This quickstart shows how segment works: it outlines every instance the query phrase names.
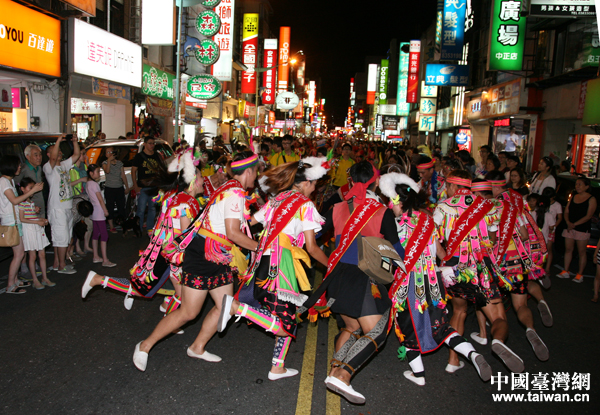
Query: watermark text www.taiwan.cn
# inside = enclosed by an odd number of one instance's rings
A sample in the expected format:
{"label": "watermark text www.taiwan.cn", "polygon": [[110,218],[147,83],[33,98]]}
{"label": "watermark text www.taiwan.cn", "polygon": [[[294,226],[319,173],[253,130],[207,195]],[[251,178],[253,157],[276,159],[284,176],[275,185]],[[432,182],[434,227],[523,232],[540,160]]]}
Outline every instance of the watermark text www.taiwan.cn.
{"label": "watermark text www.taiwan.cn", "polygon": [[589,394],[584,392],[590,390],[591,378],[589,373],[568,372],[536,373],[511,373],[510,376],[499,373],[491,377],[491,385],[495,385],[500,393],[492,393],[493,402],[589,402]]}

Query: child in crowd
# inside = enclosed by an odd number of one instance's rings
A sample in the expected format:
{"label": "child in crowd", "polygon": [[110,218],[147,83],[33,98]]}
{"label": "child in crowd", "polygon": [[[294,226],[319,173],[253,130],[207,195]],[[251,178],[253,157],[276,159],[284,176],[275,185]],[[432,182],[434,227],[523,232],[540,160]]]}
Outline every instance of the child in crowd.
{"label": "child in crowd", "polygon": [[[35,205],[30,197],[18,204],[19,210],[19,217],[23,227],[23,240],[24,250],[29,253],[29,258],[28,263],[34,286],[37,290],[42,290],[47,286],[52,287],[56,285],[47,278],[46,269],[45,247],[51,244],[46,236],[44,226],[48,224],[48,220],[37,216]],[[21,194],[26,194],[32,190],[35,185],[35,181],[28,177],[24,177],[21,181],[20,186]],[[37,277],[35,266],[36,258],[36,251],[39,256],[40,265],[42,276],[42,282],[40,283]]]}
{"label": "child in crowd", "polygon": [[544,196],[540,196],[539,194],[531,194],[527,196],[527,203],[531,211],[531,215],[541,230],[546,242],[549,241],[551,231],[555,228],[556,225],[555,218],[549,210],[550,206],[550,199]]}
{"label": "child in crowd", "polygon": [[[92,241],[93,259],[93,263],[102,263],[102,267],[114,267],[117,265],[109,261],[106,254],[108,237],[106,222],[106,218],[109,214],[107,209],[98,182],[100,175],[100,165],[92,164],[87,168],[88,179],[86,190],[93,206],[93,212],[91,216],[93,224]],[[98,239],[100,239],[100,245],[102,257],[98,256]]]}
{"label": "child in crowd", "polygon": [[552,188],[548,187],[542,191],[542,196],[546,197],[550,199],[550,203],[549,212],[552,215],[555,225],[550,227],[550,231],[546,241],[548,253],[545,270],[547,275],[550,275],[550,268],[552,264],[553,256],[553,242],[555,241],[555,237],[556,229],[562,221],[563,217],[563,209],[561,204],[556,201],[556,190]]}

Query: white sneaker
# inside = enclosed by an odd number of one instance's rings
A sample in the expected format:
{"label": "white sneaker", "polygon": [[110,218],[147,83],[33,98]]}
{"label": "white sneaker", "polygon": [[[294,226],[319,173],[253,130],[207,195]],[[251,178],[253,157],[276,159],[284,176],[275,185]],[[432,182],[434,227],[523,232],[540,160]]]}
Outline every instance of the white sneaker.
{"label": "white sneaker", "polygon": [[420,386],[424,386],[425,384],[425,378],[423,377],[416,377],[413,373],[412,371],[408,370],[403,372],[404,376],[409,380],[414,383]]}
{"label": "white sneaker", "polygon": [[286,368],[286,370],[284,373],[278,374],[269,371],[268,375],[268,379],[272,381],[273,381],[285,378],[290,377],[296,376],[299,372],[298,370],[289,368]]}
{"label": "white sneaker", "polygon": [[187,355],[190,357],[204,360],[210,362],[219,362],[223,359],[222,358],[216,355],[210,353],[205,350],[202,354],[198,354],[194,352],[189,348],[187,350]]}
{"label": "white sneaker", "polygon": [[87,295],[92,288],[93,288],[90,284],[93,278],[96,274],[94,271],[89,271],[87,275],[86,279],[82,287],[82,291],[81,292],[82,298],[86,298]]}
{"label": "white sneaker", "polygon": [[447,364],[445,371],[448,373],[454,373],[459,370],[463,368],[465,365],[466,364],[462,361],[460,361],[458,366],[450,364]]}
{"label": "white sneaker", "polygon": [[148,353],[140,351],[140,346],[142,342],[141,342],[136,345],[133,357],[133,362],[137,369],[141,371],[145,371],[146,369],[148,358]]}
{"label": "white sneaker", "polygon": [[470,337],[476,342],[481,345],[487,345],[488,341],[487,338],[481,338],[477,332],[474,332],[470,334]]}
{"label": "white sneaker", "polygon": [[231,308],[234,298],[232,296],[225,294],[222,303],[221,307],[221,311],[218,322],[217,331],[222,333],[226,327],[228,322],[232,317],[230,313]]}

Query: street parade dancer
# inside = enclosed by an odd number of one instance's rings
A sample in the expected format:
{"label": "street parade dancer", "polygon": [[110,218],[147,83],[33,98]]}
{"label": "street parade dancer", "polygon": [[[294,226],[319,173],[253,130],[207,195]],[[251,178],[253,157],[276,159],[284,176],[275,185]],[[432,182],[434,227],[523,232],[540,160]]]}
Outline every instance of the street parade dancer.
{"label": "street parade dancer", "polygon": [[499,270],[502,274],[500,287],[510,292],[513,306],[519,320],[526,328],[526,337],[532,347],[537,358],[543,362],[549,359],[548,349],[535,330],[531,311],[527,305],[528,287],[539,296],[542,295],[540,286],[536,282],[529,284],[530,280],[535,281],[545,276],[544,265],[544,259],[546,252],[544,238],[539,228],[525,207],[525,203],[521,194],[512,189],[507,189],[503,173],[496,171],[488,173],[486,178],[491,185],[494,197],[502,203],[502,213],[499,226],[498,241],[494,248],[494,254],[498,262]]}
{"label": "street parade dancer", "polygon": [[[445,289],[452,297],[453,313],[450,323],[460,335],[464,335],[464,324],[467,312],[467,302],[474,303],[476,307],[480,308],[491,323],[492,343],[492,351],[497,354],[509,369],[514,372],[521,372],[525,369],[522,360],[504,344],[508,334],[508,326],[500,292],[494,278],[492,269],[495,259],[492,248],[496,238],[497,227],[500,220],[501,204],[474,195],[470,190],[471,184],[471,174],[463,170],[455,170],[446,178],[448,198],[438,204],[434,212],[434,220],[439,229],[439,236],[445,243],[446,254],[443,265],[452,267],[454,274],[444,280]],[[465,366],[463,362],[459,361],[457,354],[451,350],[446,372],[453,373]]]}
{"label": "street parade dancer", "polygon": [[436,161],[427,156],[421,155],[416,166],[417,172],[421,179],[419,183],[422,189],[424,189],[428,196],[431,204],[434,205],[438,203],[442,189],[444,181],[443,177],[435,170],[435,162]]}
{"label": "street parade dancer", "polygon": [[424,210],[428,195],[409,177],[400,173],[389,173],[381,177],[379,186],[382,193],[388,197],[398,225],[398,236],[403,249],[405,271],[398,267],[389,295],[392,301],[391,322],[400,341],[401,345],[399,356],[408,360],[411,370],[405,371],[403,376],[420,386],[425,386],[425,372],[421,354],[435,351],[444,343],[471,361],[483,381],[490,380],[492,373],[491,368],[482,355],[476,352],[473,346],[450,326],[445,298],[446,294],[436,264],[436,255],[441,259],[445,256],[445,252],[438,239],[433,218]]}
{"label": "street parade dancer", "polygon": [[234,156],[228,167],[228,172],[232,178],[216,190],[208,202],[203,212],[194,222],[188,231],[164,249],[164,254],[172,263],[181,264],[182,272],[181,282],[183,286],[181,306],[161,320],[149,337],[136,345],[133,357],[134,365],[141,371],[145,371],[149,352],[157,342],[190,321],[194,320],[199,314],[206,298],[209,293],[216,305],[205,316],[199,335],[187,350],[188,357],[200,359],[211,362],[220,362],[221,358],[205,350],[206,345],[216,332],[223,298],[225,294],[233,295],[233,279],[238,272],[243,273],[247,267],[246,259],[237,246],[256,252],[258,245],[251,237],[247,222],[249,218],[247,207],[246,190],[253,185],[257,175],[258,165],[258,156],[250,151],[243,151]]}
{"label": "street parade dancer", "polygon": [[[385,342],[391,303],[384,285],[373,280],[358,267],[358,243],[356,239],[359,233],[364,237],[372,236],[386,239],[397,249],[399,244],[393,212],[381,204],[373,191],[377,185],[379,174],[378,170],[368,161],[361,161],[352,166],[350,170],[353,186],[346,196],[346,201],[337,204],[327,212],[323,233],[333,227],[337,246],[329,259],[327,271],[322,283],[305,305],[327,316],[329,311],[340,315],[345,326],[337,338],[329,376],[324,380],[327,388],[341,395],[351,403],[360,404],[365,403],[365,397],[353,389],[350,383],[352,377]],[[310,303],[313,298],[320,298],[316,303]]]}
{"label": "street parade dancer", "polygon": [[327,173],[326,158],[308,157],[297,162],[285,163],[273,168],[264,173],[265,180],[260,180],[267,189],[266,193],[276,193],[254,216],[250,224],[263,223],[265,231],[261,236],[255,258],[245,275],[241,277],[241,287],[235,298],[226,294],[223,300],[218,328],[219,333],[223,331],[232,316],[243,317],[276,336],[276,340],[271,369],[268,375],[269,380],[277,380],[298,374],[297,370],[284,367],[285,359],[291,342],[297,335],[296,308],[304,303],[307,297],[300,291],[307,291],[311,288],[301,262],[310,267],[310,259],[302,247],[306,244],[306,249],[310,255],[323,265],[327,266],[327,257],[319,247],[315,238],[315,233],[319,232],[324,219],[319,215],[314,204],[309,198],[315,189],[316,182]]}
{"label": "street parade dancer", "polygon": [[205,176],[204,181],[204,197],[210,198],[215,191],[217,189],[224,183],[226,182],[228,178],[226,170],[227,160],[227,156],[222,156],[211,166],[214,172],[210,176]]}
{"label": "street parade dancer", "polygon": [[127,310],[131,309],[133,302],[132,296],[140,296],[151,299],[170,277],[176,292],[168,302],[161,305],[161,311],[170,312],[179,307],[181,295],[181,268],[168,262],[160,253],[164,245],[170,243],[183,232],[187,229],[200,212],[200,206],[195,197],[203,191],[203,178],[197,166],[197,160],[194,160],[192,151],[189,149],[184,151],[179,151],[170,163],[166,172],[161,168],[156,180],[160,190],[155,202],[161,204],[160,216],[153,231],[151,241],[131,270],[131,278],[113,278],[100,275],[90,270],[82,287],[82,298],[86,298],[92,288],[99,285],[103,287],[126,293],[124,305]]}

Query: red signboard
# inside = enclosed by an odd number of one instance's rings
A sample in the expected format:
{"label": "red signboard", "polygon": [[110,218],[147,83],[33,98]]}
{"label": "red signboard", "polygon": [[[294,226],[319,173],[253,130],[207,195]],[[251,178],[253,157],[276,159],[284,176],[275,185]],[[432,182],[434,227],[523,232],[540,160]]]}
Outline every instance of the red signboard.
{"label": "red signboard", "polygon": [[416,103],[418,98],[419,76],[420,57],[421,41],[419,40],[411,40],[410,43],[409,66],[409,70],[407,92],[407,96],[406,103]]}
{"label": "red signboard", "polygon": [[242,63],[249,69],[242,72],[241,94],[252,94],[256,93],[257,84],[255,67],[256,67],[257,52],[258,46],[258,25],[259,15],[254,13],[246,13],[244,16],[244,20],[242,46]]}
{"label": "red signboard", "polygon": [[510,126],[510,118],[506,118],[508,119],[502,119],[494,120],[494,125],[495,127],[506,126]]}
{"label": "red signboard", "polygon": [[[275,100],[275,90],[276,92],[275,84],[276,80],[275,75],[275,68],[267,70],[263,74],[263,85],[262,104],[274,104]],[[276,66],[277,62],[277,39],[265,39],[264,46],[263,68],[271,68]]]}

